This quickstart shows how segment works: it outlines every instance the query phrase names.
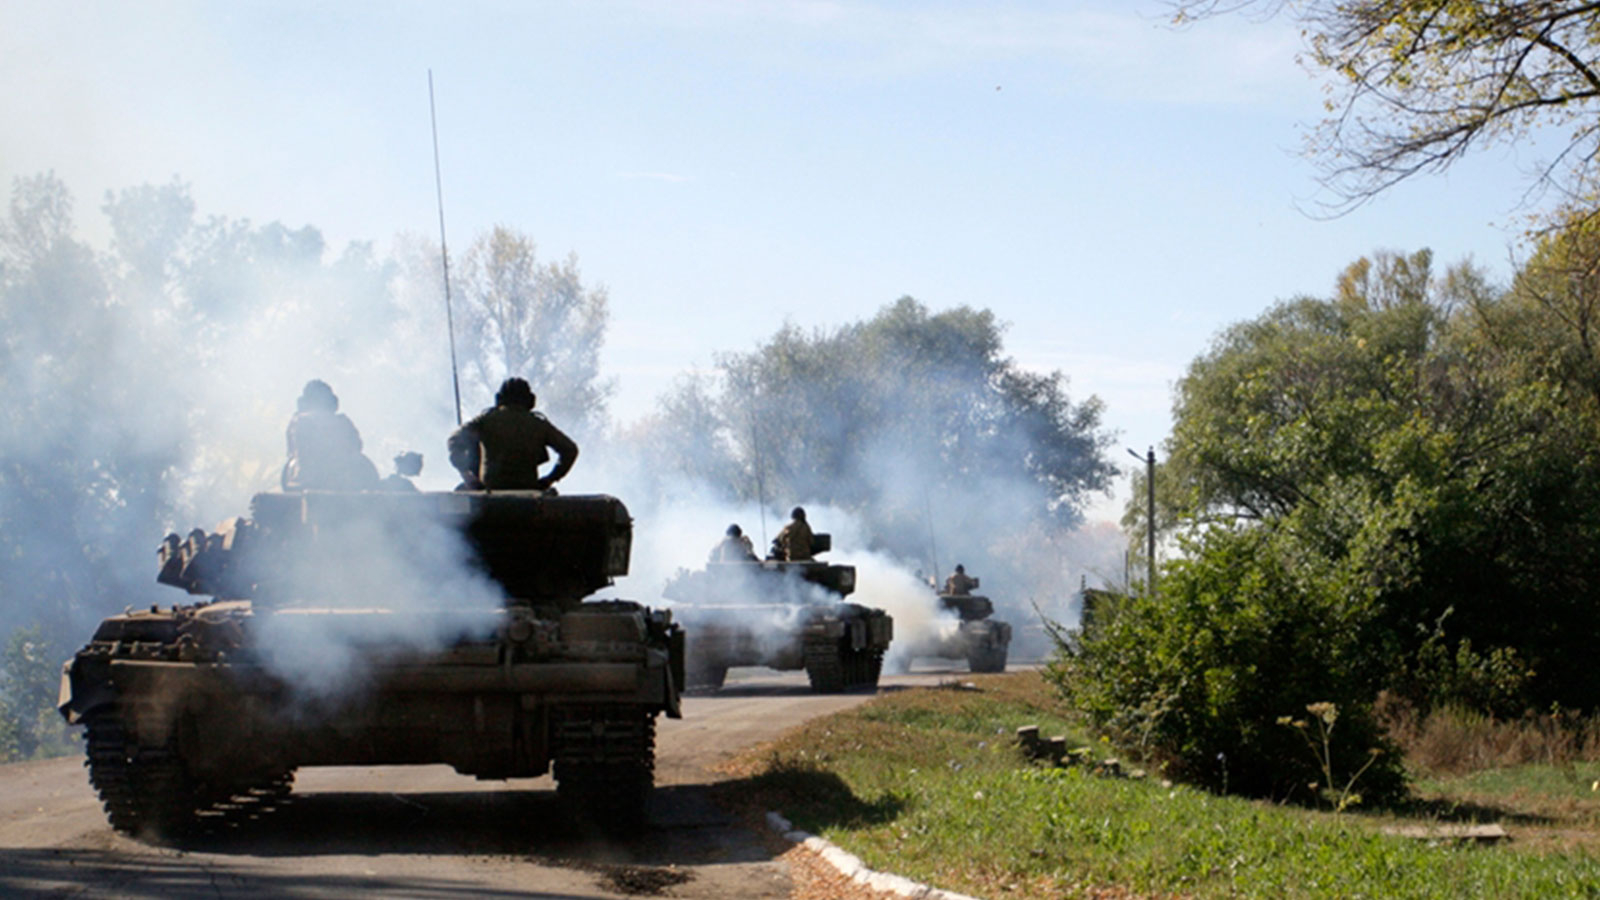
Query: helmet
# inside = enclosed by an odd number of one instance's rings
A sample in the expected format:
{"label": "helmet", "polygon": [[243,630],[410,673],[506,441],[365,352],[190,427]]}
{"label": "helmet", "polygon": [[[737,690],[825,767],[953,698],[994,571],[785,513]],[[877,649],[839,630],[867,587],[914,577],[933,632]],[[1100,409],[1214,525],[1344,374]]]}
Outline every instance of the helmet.
{"label": "helmet", "polygon": [[530,409],[535,405],[536,397],[527,381],[519,377],[512,377],[504,380],[496,394],[495,400],[497,406],[520,406]]}
{"label": "helmet", "polygon": [[796,506],[791,512],[791,518],[797,520],[803,521],[806,519],[806,515],[805,511],[802,507]]}
{"label": "helmet", "polygon": [[725,531],[726,536],[737,537],[742,535],[742,530],[738,524],[730,524]]}

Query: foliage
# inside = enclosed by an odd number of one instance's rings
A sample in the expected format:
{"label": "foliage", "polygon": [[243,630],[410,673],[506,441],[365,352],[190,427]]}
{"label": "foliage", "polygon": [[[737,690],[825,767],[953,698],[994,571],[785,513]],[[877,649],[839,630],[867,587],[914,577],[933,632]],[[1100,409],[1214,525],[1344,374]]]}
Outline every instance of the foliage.
{"label": "foliage", "polygon": [[1251,7],[1269,15],[1286,8],[1305,26],[1311,61],[1334,76],[1337,85],[1327,104],[1328,117],[1313,138],[1312,149],[1324,164],[1327,183],[1346,204],[1359,203],[1418,172],[1443,170],[1472,149],[1517,141],[1545,125],[1566,129],[1565,146],[1539,171],[1539,180],[1556,188],[1563,202],[1592,203],[1596,198],[1600,125],[1600,31],[1594,27],[1595,7],[1586,0],[1520,0],[1492,3],[1449,0],[1173,0],[1180,21]]}
{"label": "foliage", "polygon": [[716,379],[683,382],[663,400],[663,413],[650,437],[656,453],[685,473],[726,472],[742,499],[764,498],[783,508],[793,502],[824,503],[860,513],[874,534],[904,555],[919,556],[925,551],[930,517],[937,515],[950,532],[992,535],[1036,515],[1070,525],[1088,494],[1106,489],[1114,469],[1103,455],[1109,436],[1100,429],[1100,400],[1072,401],[1062,373],[1029,373],[1003,354],[1002,328],[991,312],[964,307],[933,313],[912,298],[901,298],[868,320],[809,334],[789,324],[752,352],[720,357]]}
{"label": "foliage", "polygon": [[[1600,552],[1600,460],[1593,452],[1600,429],[1592,394],[1559,363],[1548,316],[1513,293],[1499,296],[1466,268],[1434,278],[1426,253],[1358,262],[1343,273],[1334,298],[1292,300],[1228,331],[1179,383],[1174,432],[1157,484],[1162,521],[1195,530],[1204,553],[1209,523],[1269,523],[1304,555],[1344,568],[1376,604],[1375,643],[1384,681],[1415,702],[1493,702],[1504,713],[1520,703],[1581,705],[1600,685],[1586,659],[1600,629],[1591,601]],[[1507,603],[1530,613],[1508,617]]]}
{"label": "foliage", "polygon": [[[1318,795],[1307,785],[1328,783],[1323,762],[1337,772],[1353,773],[1372,763],[1364,778],[1367,796],[1376,803],[1392,799],[1403,789],[1398,757],[1380,737],[1369,703],[1376,690],[1370,638],[1377,611],[1349,570],[1306,554],[1289,532],[1275,527],[1218,528],[1166,568],[1158,595],[1119,602],[1114,615],[1096,617],[1094,629],[1066,642],[1047,672],[1067,700],[1101,730],[1175,777],[1215,789],[1309,801]],[[1275,724],[1281,716],[1297,714],[1315,702],[1333,702],[1341,711],[1344,730],[1325,761],[1306,757],[1299,736]]]}
{"label": "foliage", "polygon": [[1325,701],[1306,705],[1306,711],[1312,714],[1310,720],[1286,716],[1280,717],[1277,723],[1299,730],[1325,778],[1320,784],[1313,784],[1310,790],[1331,796],[1334,812],[1341,812],[1364,801],[1362,795],[1355,791],[1356,784],[1384,752],[1379,748],[1370,748],[1368,761],[1353,772],[1335,774],[1333,736],[1339,716],[1337,704]]}
{"label": "foliage", "polygon": [[[1528,818],[1505,816],[1517,840],[1490,850],[1407,841],[1380,833],[1380,825],[1436,825],[1441,815],[1461,821],[1475,814],[1490,822],[1500,817],[1491,805],[1449,812],[1449,793],[1407,819],[1381,818],[1372,811],[1338,816],[1296,807],[1224,797],[1150,777],[1095,777],[1086,767],[1044,768],[1024,762],[1010,739],[1018,724],[1039,724],[1045,734],[1064,733],[1076,744],[1084,737],[1065,721],[1036,672],[972,678],[977,690],[922,689],[881,695],[859,708],[811,721],[736,762],[734,768],[751,776],[731,785],[758,810],[777,809],[803,828],[834,841],[872,867],[975,896],[1029,898],[1074,896],[1315,897],[1422,897],[1589,896],[1600,877],[1595,856],[1541,837],[1544,807]],[[1570,843],[1576,833],[1564,817],[1550,835]],[[1592,810],[1575,824],[1593,834],[1594,823]],[[1580,795],[1568,777],[1560,801]],[[1339,732],[1349,723],[1340,709]]]}
{"label": "foliage", "polygon": [[612,385],[599,378],[599,357],[608,317],[608,297],[604,288],[584,288],[574,255],[559,263],[540,264],[533,240],[507,227],[499,225],[473,242],[463,260],[457,284],[460,290],[459,341],[464,364],[487,395],[492,395],[504,377],[519,376],[531,381],[541,405],[560,426],[580,436],[595,432],[605,420],[605,405]]}
{"label": "foliage", "polygon": [[26,628],[18,628],[9,635],[0,656],[0,762],[68,754],[78,748],[69,739],[65,724],[56,710],[61,664],[66,655],[57,643],[47,639],[41,626],[36,625]]}
{"label": "foliage", "polygon": [[[187,187],[177,182],[108,194],[102,208],[111,230],[110,253],[98,255],[76,235],[73,198],[59,179],[46,174],[14,182],[8,216],[0,220],[0,382],[8,399],[0,413],[0,570],[0,629],[18,626],[25,611],[55,633],[133,603],[151,602],[150,549],[184,509],[207,523],[237,512],[249,491],[274,485],[283,432],[259,427],[264,407],[242,392],[239,373],[275,363],[285,368],[261,380],[277,386],[307,359],[331,368],[377,342],[377,326],[397,314],[386,290],[392,267],[373,258],[369,247],[353,245],[329,264],[318,231],[213,218],[199,223]],[[282,385],[285,409],[299,383]],[[260,433],[257,445],[239,438]]]}
{"label": "foliage", "polygon": [[[1321,700],[1337,704],[1344,758],[1332,770],[1358,772],[1373,741],[1371,703],[1385,689],[1422,712],[1455,704],[1503,716],[1552,703],[1584,707],[1600,688],[1600,675],[1589,661],[1600,631],[1594,574],[1600,570],[1600,442],[1590,325],[1592,275],[1590,227],[1581,223],[1546,241],[1509,291],[1497,292],[1465,266],[1436,276],[1427,252],[1362,259],[1342,272],[1332,297],[1289,300],[1225,331],[1178,384],[1173,434],[1156,474],[1157,525],[1179,542],[1185,556],[1166,567],[1159,596],[1118,604],[1115,616],[1065,643],[1059,673],[1063,691],[1100,725],[1176,765],[1175,772],[1209,785],[1273,794],[1317,779],[1271,722]],[[1390,757],[1362,776],[1390,786],[1396,769]]]}

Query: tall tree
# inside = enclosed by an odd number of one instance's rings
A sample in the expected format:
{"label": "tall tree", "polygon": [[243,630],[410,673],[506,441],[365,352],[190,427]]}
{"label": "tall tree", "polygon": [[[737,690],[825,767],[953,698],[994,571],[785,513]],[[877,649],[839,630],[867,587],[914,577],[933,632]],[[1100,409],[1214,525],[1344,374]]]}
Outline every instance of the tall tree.
{"label": "tall tree", "polygon": [[1518,140],[1544,125],[1566,128],[1565,144],[1538,174],[1539,183],[1556,189],[1560,204],[1594,207],[1600,172],[1600,29],[1595,28],[1600,6],[1587,0],[1514,0],[1505,3],[1444,0],[1174,0],[1179,20],[1249,9],[1271,15],[1285,10],[1304,25],[1311,61],[1334,75],[1337,87],[1328,102],[1329,115],[1314,136],[1313,146],[1324,167],[1325,181],[1343,207],[1358,204],[1416,173],[1444,170],[1472,149]]}
{"label": "tall tree", "polygon": [[[905,557],[927,559],[932,525],[948,545],[960,535],[973,563],[982,552],[979,546],[1043,520],[1057,526],[1073,524],[1087,495],[1105,488],[1114,470],[1103,454],[1110,437],[1101,430],[1099,399],[1071,400],[1064,375],[1027,372],[1003,354],[1002,328],[990,311],[962,307],[935,313],[908,296],[886,307],[869,320],[808,334],[789,324],[752,352],[723,355],[719,361],[718,427],[661,432],[660,440],[688,443],[665,453],[669,459],[701,460],[705,443],[728,441],[743,475],[734,486],[743,496],[784,508],[795,502],[827,503],[859,513],[882,545]],[[691,383],[666,398],[670,421],[707,408],[705,383]]]}
{"label": "tall tree", "polygon": [[580,435],[596,431],[605,421],[605,407],[613,385],[599,377],[599,358],[608,319],[608,298],[604,287],[587,288],[582,284],[575,255],[559,263],[540,264],[533,241],[509,227],[498,226],[475,241],[464,256],[458,281],[462,302],[459,323],[463,359],[473,378],[489,396],[504,377],[519,376],[530,380],[541,406],[561,427]]}

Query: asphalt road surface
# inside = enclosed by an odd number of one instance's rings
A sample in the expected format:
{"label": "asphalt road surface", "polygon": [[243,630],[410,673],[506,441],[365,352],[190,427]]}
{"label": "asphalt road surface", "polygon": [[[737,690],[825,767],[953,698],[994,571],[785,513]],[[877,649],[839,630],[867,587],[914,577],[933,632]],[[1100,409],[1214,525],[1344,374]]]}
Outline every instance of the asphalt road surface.
{"label": "asphalt road surface", "polygon": [[[717,900],[789,898],[792,883],[772,841],[733,820],[710,800],[711,786],[724,778],[708,768],[803,721],[861,703],[871,695],[815,695],[802,675],[739,669],[720,693],[685,698],[683,720],[658,719],[657,773],[648,829],[636,836],[616,840],[576,830],[557,802],[551,778],[479,782],[445,766],[313,768],[299,771],[293,796],[278,808],[236,818],[176,847],[154,846],[117,833],[109,827],[79,757],[0,766],[0,896],[207,898],[393,896],[433,898],[630,898],[653,895]],[[920,669],[911,675],[885,677],[880,691],[948,679],[953,670]]]}

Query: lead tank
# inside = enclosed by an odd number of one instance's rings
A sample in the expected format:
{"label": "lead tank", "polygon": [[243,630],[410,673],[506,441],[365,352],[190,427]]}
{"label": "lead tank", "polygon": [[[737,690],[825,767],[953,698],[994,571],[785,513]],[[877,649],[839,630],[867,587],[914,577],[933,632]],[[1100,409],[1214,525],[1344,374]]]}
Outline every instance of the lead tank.
{"label": "lead tank", "polygon": [[608,495],[560,496],[533,491],[424,493],[310,492],[256,495],[249,517],[225,521],[215,532],[168,536],[159,549],[160,581],[210,599],[125,612],[107,619],[64,669],[60,710],[69,722],[86,724],[89,775],[115,828],[131,834],[180,832],[221,809],[288,792],[298,766],[444,763],[482,780],[540,776],[553,769],[559,794],[578,812],[608,826],[637,822],[653,782],[655,719],[680,715],[684,636],[669,614],[625,601],[585,602],[584,598],[628,571],[632,522],[623,503]]}
{"label": "lead tank", "polygon": [[[663,588],[664,596],[673,601],[672,612],[687,631],[686,670],[688,687],[710,691],[722,687],[729,667],[761,666],[779,670],[805,670],[812,689],[823,694],[876,687],[881,673],[883,656],[893,637],[893,618],[883,610],[843,600],[856,589],[855,567],[816,561],[753,560],[709,563],[702,571],[682,571]],[[831,549],[831,535],[813,535],[813,554]]]}

